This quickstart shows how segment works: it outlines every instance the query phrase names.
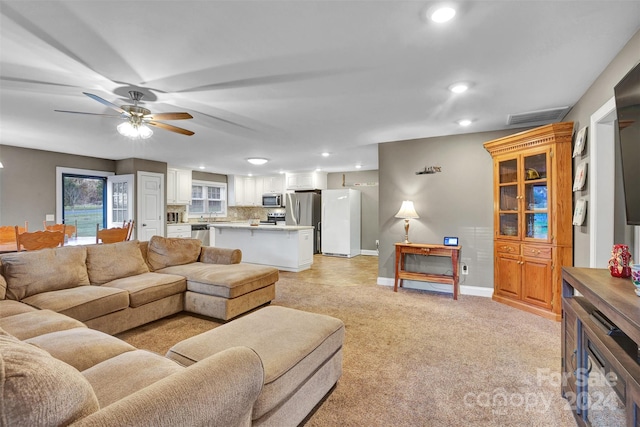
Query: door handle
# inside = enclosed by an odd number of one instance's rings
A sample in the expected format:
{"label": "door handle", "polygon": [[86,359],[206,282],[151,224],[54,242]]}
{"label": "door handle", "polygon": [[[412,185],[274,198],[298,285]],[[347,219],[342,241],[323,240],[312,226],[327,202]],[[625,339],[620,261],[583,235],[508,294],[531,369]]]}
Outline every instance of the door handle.
{"label": "door handle", "polygon": [[148,225],[145,223],[142,224],[143,228],[144,227]]}

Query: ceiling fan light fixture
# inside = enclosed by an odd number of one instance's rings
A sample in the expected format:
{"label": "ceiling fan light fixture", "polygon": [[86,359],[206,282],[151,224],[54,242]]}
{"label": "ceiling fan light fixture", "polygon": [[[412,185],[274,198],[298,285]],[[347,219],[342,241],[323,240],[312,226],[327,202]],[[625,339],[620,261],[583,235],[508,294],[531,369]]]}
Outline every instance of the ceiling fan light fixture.
{"label": "ceiling fan light fixture", "polygon": [[262,165],[268,162],[268,159],[255,157],[256,158],[247,158],[247,161],[252,164],[255,165]]}
{"label": "ceiling fan light fixture", "polygon": [[153,135],[153,131],[147,126],[143,124],[134,124],[129,121],[125,121],[117,126],[117,131],[122,135],[129,138],[134,139],[147,139]]}

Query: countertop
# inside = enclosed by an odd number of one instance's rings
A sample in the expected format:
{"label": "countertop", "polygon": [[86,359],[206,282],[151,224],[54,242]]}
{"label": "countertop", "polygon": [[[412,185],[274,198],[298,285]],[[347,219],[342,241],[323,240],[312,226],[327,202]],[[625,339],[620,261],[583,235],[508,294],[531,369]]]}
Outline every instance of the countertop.
{"label": "countertop", "polygon": [[209,228],[213,228],[244,229],[259,230],[263,231],[267,230],[278,231],[292,231],[313,229],[313,226],[298,226],[276,225],[265,225],[261,224],[259,225],[253,226],[247,223],[209,223]]}

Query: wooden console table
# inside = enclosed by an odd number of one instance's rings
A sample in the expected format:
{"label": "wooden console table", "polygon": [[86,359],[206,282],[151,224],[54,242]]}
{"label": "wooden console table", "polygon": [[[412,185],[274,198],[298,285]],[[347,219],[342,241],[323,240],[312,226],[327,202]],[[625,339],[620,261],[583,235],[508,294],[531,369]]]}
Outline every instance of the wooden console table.
{"label": "wooden console table", "polygon": [[[449,284],[453,285],[453,299],[457,301],[458,293],[459,281],[458,262],[461,246],[450,246],[430,244],[402,243],[395,243],[396,250],[395,263],[395,273],[394,292],[397,292],[399,283],[401,288],[403,279]],[[410,272],[405,270],[405,254],[414,254],[426,256],[434,256],[447,257],[451,258],[452,266],[452,275],[437,274],[417,272]]]}

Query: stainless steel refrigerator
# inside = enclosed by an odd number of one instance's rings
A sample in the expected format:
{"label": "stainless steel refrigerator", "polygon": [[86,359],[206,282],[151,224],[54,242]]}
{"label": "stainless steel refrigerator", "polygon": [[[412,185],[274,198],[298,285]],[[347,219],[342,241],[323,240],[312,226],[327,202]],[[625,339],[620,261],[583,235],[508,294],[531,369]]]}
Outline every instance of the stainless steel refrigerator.
{"label": "stainless steel refrigerator", "polygon": [[314,227],[314,253],[320,253],[321,247],[321,195],[316,193],[308,192],[302,192],[298,193],[285,193],[285,217],[286,225],[295,226],[305,225]]}

